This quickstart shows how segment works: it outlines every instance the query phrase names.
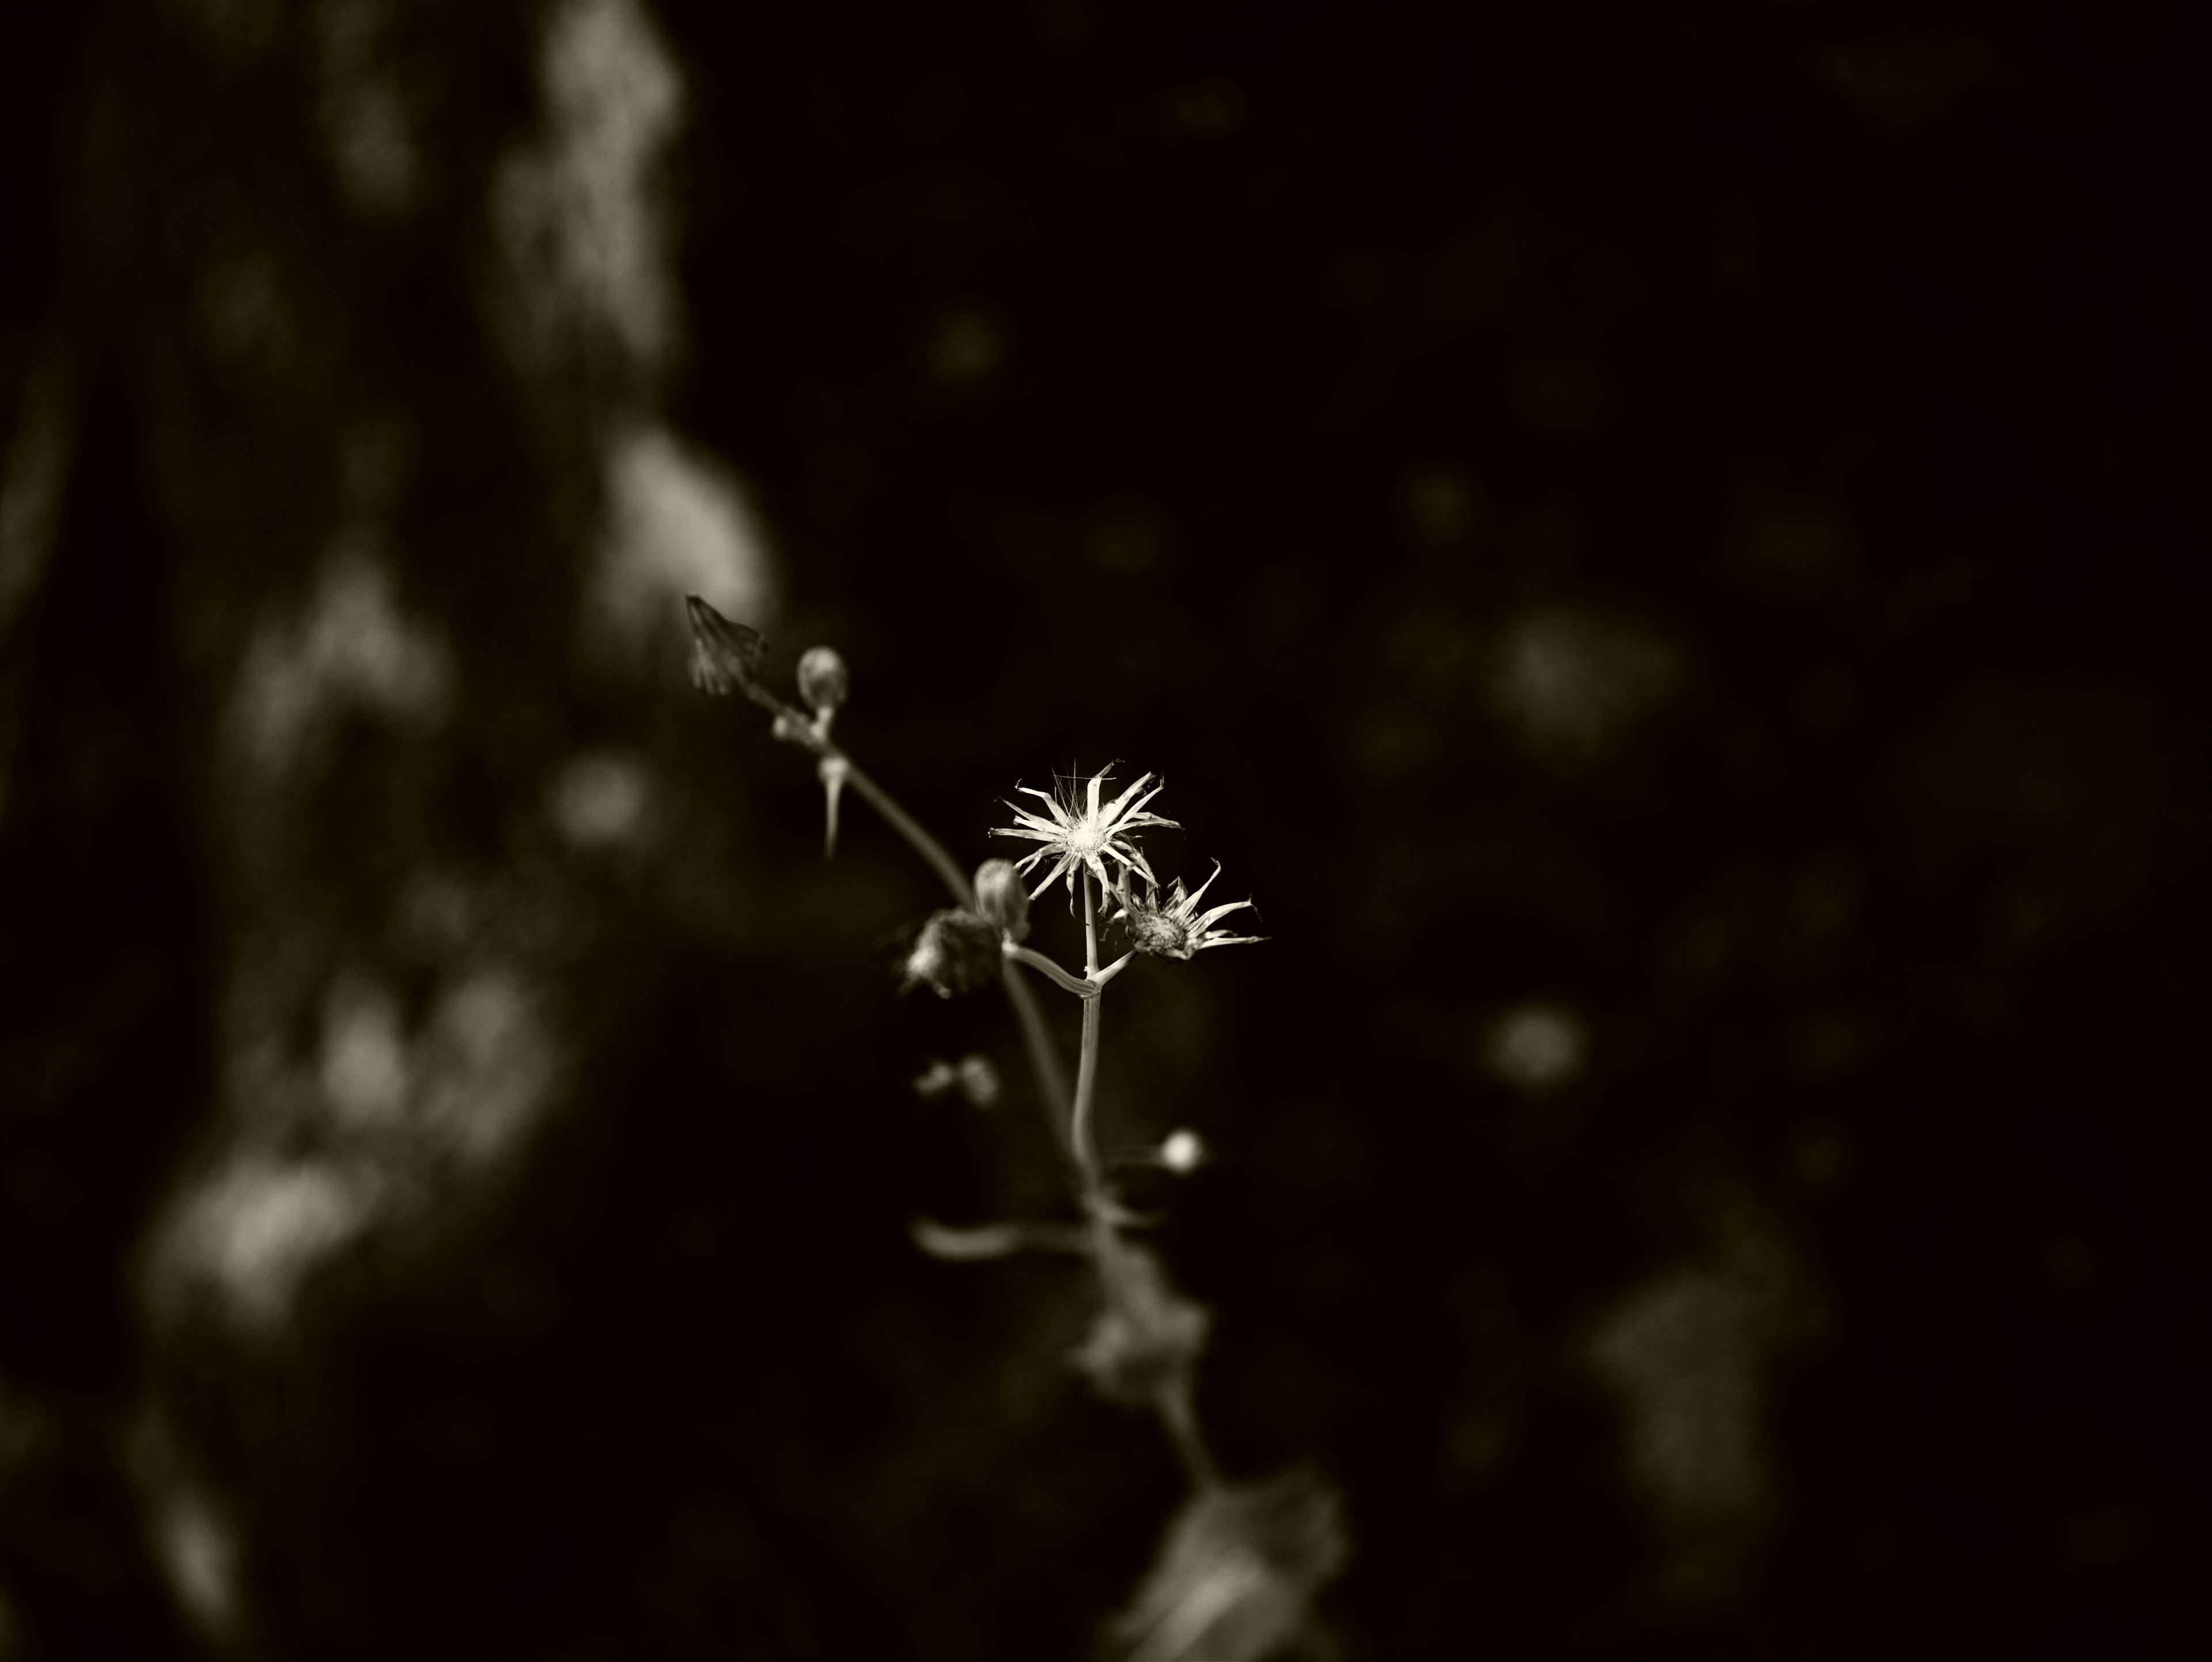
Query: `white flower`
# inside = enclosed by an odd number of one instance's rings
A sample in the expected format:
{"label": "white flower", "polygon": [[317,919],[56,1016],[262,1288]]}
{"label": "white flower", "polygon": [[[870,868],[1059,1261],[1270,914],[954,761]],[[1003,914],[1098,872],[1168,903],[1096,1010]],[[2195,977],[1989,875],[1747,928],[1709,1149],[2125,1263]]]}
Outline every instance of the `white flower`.
{"label": "white flower", "polygon": [[1087,781],[1087,797],[1079,798],[1079,781],[1065,779],[1054,794],[1024,786],[1018,788],[1046,802],[1050,819],[1007,802],[1021,823],[1013,827],[993,828],[992,835],[1031,839],[1044,845],[1016,863],[1016,871],[1026,873],[1050,855],[1058,857],[1047,875],[1030,892],[1032,898],[1064,875],[1072,898],[1078,868],[1088,869],[1105,892],[1116,886],[1105,862],[1110,860],[1121,866],[1125,887],[1129,873],[1139,873],[1156,888],[1157,883],[1142,852],[1127,837],[1135,829],[1153,825],[1177,828],[1177,822],[1143,812],[1145,804],[1164,789],[1164,782],[1146,792],[1144,787],[1157,776],[1146,773],[1105,806],[1101,805],[1102,788],[1111,770],[1103,770]]}
{"label": "white flower", "polygon": [[1112,921],[1127,923],[1135,951],[1186,961],[1203,948],[1231,944],[1253,944],[1266,937],[1237,936],[1212,928],[1218,920],[1235,910],[1251,907],[1250,900],[1231,903],[1199,912],[1200,900],[1222,868],[1217,861],[1213,872],[1195,893],[1186,895],[1182,879],[1176,879],[1164,905],[1158,887],[1146,872],[1148,895],[1139,899],[1124,885],[1117,896],[1121,908]]}

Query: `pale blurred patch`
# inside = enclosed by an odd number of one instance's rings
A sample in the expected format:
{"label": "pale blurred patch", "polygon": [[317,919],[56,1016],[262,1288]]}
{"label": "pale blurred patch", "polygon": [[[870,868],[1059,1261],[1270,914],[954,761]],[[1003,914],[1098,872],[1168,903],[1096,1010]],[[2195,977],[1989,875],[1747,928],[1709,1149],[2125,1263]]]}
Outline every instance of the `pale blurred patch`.
{"label": "pale blurred patch", "polygon": [[216,1651],[237,1651],[245,1635],[243,1544],[234,1519],[216,1492],[204,1481],[157,1399],[144,1398],[129,1424],[125,1448],[128,1469],[137,1490],[141,1523],[149,1552],[181,1616]]}
{"label": "pale blurred patch", "polygon": [[368,1227],[380,1200],[372,1174],[319,1158],[286,1159],[266,1150],[243,1151],[199,1184],[164,1230],[155,1270],[167,1303],[191,1282],[210,1287],[218,1294],[228,1315],[241,1326],[265,1330],[288,1318],[301,1281],[316,1264]]}
{"label": "pale blurred patch", "polygon": [[735,478],[707,454],[685,444],[663,426],[639,426],[610,441],[605,458],[607,520],[595,577],[586,594],[588,637],[632,661],[644,661],[682,633],[684,595],[696,592],[719,611],[757,628],[771,623],[775,603],[772,563],[764,533]]}
{"label": "pale blurred patch", "polygon": [[655,791],[652,772],[641,758],[624,753],[601,751],[576,756],[560,771],[550,794],[550,808],[556,824],[570,845],[585,849],[612,849],[637,843],[648,834]]}
{"label": "pale blurred patch", "polygon": [[1002,1093],[1003,1086],[995,1066],[981,1053],[969,1053],[956,1064],[935,1059],[914,1082],[915,1092],[925,1100],[936,1100],[956,1090],[970,1105],[983,1110],[995,1106]]}
{"label": "pale blurred patch", "polygon": [[681,320],[653,169],[683,116],[684,92],[678,70],[641,9],[631,0],[569,0],[552,10],[542,40],[539,74],[547,113],[546,129],[534,143],[508,159],[496,181],[494,209],[514,278],[507,296],[520,326],[514,339],[527,362],[542,364],[562,358],[577,337],[611,339],[632,365],[647,372],[664,365],[676,344]]}
{"label": "pale blurred patch", "polygon": [[455,1157],[466,1166],[481,1166],[513,1151],[549,1098],[554,1071],[553,1044],[523,977],[509,967],[494,965],[479,968],[464,977],[442,997],[417,1050],[420,1084],[417,1106],[428,1154]]}
{"label": "pale blurred patch", "polygon": [[1481,1036],[1480,1060],[1485,1070],[1499,1081],[1528,1095],[1544,1095],[1563,1088],[1581,1076],[1587,1067],[1590,1039],[1588,1025],[1577,1012],[1565,1005],[1548,1001],[1531,1001],[1504,1009],[1488,1023]]}
{"label": "pale blurred patch", "polygon": [[219,1640],[230,1637],[240,1620],[239,1547],[235,1534],[212,1501],[192,1488],[178,1483],[149,1507],[152,1547],[174,1598],[185,1616],[207,1636]]}
{"label": "pale blurred patch", "polygon": [[1644,1516],[1653,1553],[1639,1590],[1644,1613],[1654,1619],[1699,1615],[1727,1607],[1746,1595],[1757,1575],[1764,1548],[1785,1507],[1786,1485],[1771,1426],[1776,1371],[1820,1336],[1827,1318],[1813,1281],[1774,1216],[1740,1183],[1716,1178],[1705,1185],[1698,1204],[1706,1242],[1701,1253],[1659,1270],[1620,1297],[1590,1324],[1577,1348],[1582,1362],[1613,1398],[1619,1415],[1623,1482]]}
{"label": "pale blurred patch", "polygon": [[1340,1571],[1350,1554],[1339,1500],[1332,1488],[1308,1473],[1291,1473],[1260,1484],[1204,1489],[1192,1497],[1168,1528],[1158,1558],[1116,1629],[1127,1662],[1261,1662],[1310,1634],[1318,1593]]}
{"label": "pale blurred patch", "polygon": [[264,622],[252,639],[234,697],[233,727],[247,757],[264,772],[279,772],[322,735],[332,718],[353,709],[414,725],[434,723],[446,713],[453,677],[446,645],[426,627],[403,616],[394,598],[391,576],[370,533],[357,527],[333,550],[317,591],[300,615],[288,620]]}
{"label": "pale blurred patch", "polygon": [[1491,692],[1496,709],[1526,746],[1543,760],[1570,766],[1595,762],[1616,751],[1680,690],[1687,676],[1685,654],[1674,640],[1650,624],[1626,617],[1584,607],[1547,606],[1528,612],[1510,625],[1498,644],[1492,667]]}
{"label": "pale blurred patch", "polygon": [[411,206],[420,181],[421,155],[411,128],[405,93],[384,46],[393,9],[388,0],[325,0],[312,18],[318,71],[317,118],[340,188],[356,210],[373,218],[396,216]]}
{"label": "pale blurred patch", "polygon": [[324,1099],[331,1115],[342,1124],[364,1129],[383,1129],[395,1123],[405,1111],[410,1084],[410,1065],[398,1001],[386,986],[345,977],[333,988],[326,1014],[319,1072]]}
{"label": "pale blurred patch", "polygon": [[174,1314],[195,1301],[210,1300],[239,1329],[267,1332],[284,1324],[313,1271],[373,1233],[425,1228],[520,1148],[556,1095],[559,1050],[532,983],[514,965],[490,960],[454,969],[422,1019],[411,1025],[393,988],[373,976],[349,972],[336,978],[326,996],[313,1056],[289,1061],[281,1038],[257,1029],[237,1043],[227,1075],[232,1117],[224,1146],[172,1202],[152,1238],[147,1288],[156,1311]]}

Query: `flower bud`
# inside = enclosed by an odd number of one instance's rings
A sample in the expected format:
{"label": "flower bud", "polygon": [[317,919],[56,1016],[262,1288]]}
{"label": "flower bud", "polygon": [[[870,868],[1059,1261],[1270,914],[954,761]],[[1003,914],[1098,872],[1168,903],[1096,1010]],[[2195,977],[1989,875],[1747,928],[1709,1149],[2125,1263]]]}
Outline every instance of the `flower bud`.
{"label": "flower bud", "polygon": [[1011,861],[994,858],[985,861],[977,868],[974,879],[977,911],[1012,941],[1022,941],[1030,932],[1030,902],[1025,886]]}
{"label": "flower bud", "polygon": [[968,910],[946,909],[932,915],[919,932],[902,966],[907,987],[927,983],[943,998],[974,991],[996,979],[1001,970],[999,928]]}
{"label": "flower bud", "polygon": [[721,697],[753,686],[766,640],[759,632],[723,616],[696,594],[686,595],[686,610],[694,640],[690,667],[693,684],[701,692]]}
{"label": "flower bud", "polygon": [[1182,1128],[1171,1133],[1160,1146],[1158,1155],[1161,1164],[1168,1170],[1179,1173],[1188,1173],[1195,1170],[1206,1160],[1206,1151],[1203,1142],[1194,1131]]}
{"label": "flower bud", "polygon": [[798,689],[804,702],[820,716],[831,713],[842,706],[849,695],[849,675],[843,659],[832,647],[817,646],[807,649],[799,661],[796,671]]}

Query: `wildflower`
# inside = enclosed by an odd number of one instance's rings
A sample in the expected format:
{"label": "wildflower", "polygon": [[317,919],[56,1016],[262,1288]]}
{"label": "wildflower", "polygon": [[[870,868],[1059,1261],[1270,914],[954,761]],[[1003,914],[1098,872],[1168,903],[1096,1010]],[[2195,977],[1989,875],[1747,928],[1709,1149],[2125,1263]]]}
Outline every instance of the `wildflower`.
{"label": "wildflower", "polygon": [[998,926],[1009,939],[1018,943],[1030,934],[1029,897],[1011,861],[994,859],[984,861],[975,871],[974,881],[977,913]]}
{"label": "wildflower", "polygon": [[1141,873],[1149,883],[1155,880],[1141,850],[1127,838],[1137,829],[1152,825],[1177,828],[1177,823],[1143,811],[1144,806],[1164,788],[1164,782],[1147,792],[1143,788],[1157,776],[1148,772],[1102,807],[1102,788],[1111,770],[1103,770],[1087,781],[1087,796],[1079,800],[1077,781],[1066,779],[1053,794],[1025,786],[1018,788],[1045,801],[1052,817],[1048,819],[1007,802],[1021,823],[1014,827],[993,828],[993,835],[1030,839],[1045,845],[1015,863],[1016,871],[1025,873],[1049,856],[1057,856],[1049,872],[1030,892],[1032,898],[1064,875],[1072,898],[1078,869],[1087,869],[1105,891],[1115,887],[1105,862],[1109,860],[1121,865],[1125,883],[1129,873]]}
{"label": "wildflower", "polygon": [[1143,1248],[1124,1244],[1100,1259],[1100,1270],[1105,1300],[1084,1342],[1069,1360],[1108,1399],[1135,1407],[1149,1403],[1177,1377],[1187,1373],[1203,1346],[1212,1320],[1209,1311],[1174,1289],[1156,1257]]}
{"label": "wildflower", "polygon": [[903,965],[906,987],[926,983],[945,998],[976,990],[998,977],[1000,967],[1000,934],[997,926],[966,910],[945,909],[931,915],[921,928]]}
{"label": "wildflower", "polygon": [[721,697],[757,685],[758,666],[765,646],[763,635],[724,616],[695,594],[686,595],[687,613],[694,637],[690,667],[692,683],[702,692]]}
{"label": "wildflower", "polygon": [[849,675],[842,657],[834,648],[825,646],[811,647],[801,657],[796,669],[797,685],[802,698],[815,711],[817,720],[825,720],[846,702],[849,693]]}
{"label": "wildflower", "polygon": [[1136,952],[1188,960],[1201,949],[1224,945],[1257,943],[1266,937],[1237,936],[1212,928],[1218,920],[1236,910],[1251,907],[1251,901],[1231,903],[1199,912],[1200,901],[1221,869],[1218,861],[1213,872],[1195,893],[1186,895],[1182,880],[1176,878],[1164,904],[1159,890],[1147,872],[1147,895],[1139,898],[1125,883],[1117,895],[1121,908],[1112,921],[1126,923]]}

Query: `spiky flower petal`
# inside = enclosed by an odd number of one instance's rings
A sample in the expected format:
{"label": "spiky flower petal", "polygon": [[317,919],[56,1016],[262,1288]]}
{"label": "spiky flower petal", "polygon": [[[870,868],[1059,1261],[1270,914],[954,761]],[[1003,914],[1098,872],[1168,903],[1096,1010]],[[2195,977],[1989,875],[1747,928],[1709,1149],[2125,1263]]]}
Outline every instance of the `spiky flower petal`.
{"label": "spiky flower petal", "polygon": [[1113,891],[1116,882],[1106,862],[1118,864],[1123,886],[1133,872],[1156,886],[1150,866],[1129,834],[1146,826],[1179,828],[1176,822],[1145,812],[1145,806],[1164,788],[1164,782],[1145,788],[1157,776],[1146,772],[1109,802],[1102,803],[1103,786],[1110,775],[1110,767],[1084,781],[1063,779],[1054,794],[1024,786],[1018,788],[1045,802],[1050,819],[1007,801],[1018,823],[1012,827],[993,827],[992,835],[1033,840],[1043,845],[1017,862],[1014,869],[1025,874],[1050,856],[1054,861],[1046,876],[1030,891],[1033,898],[1064,877],[1073,898],[1078,870],[1088,870],[1104,891]]}

